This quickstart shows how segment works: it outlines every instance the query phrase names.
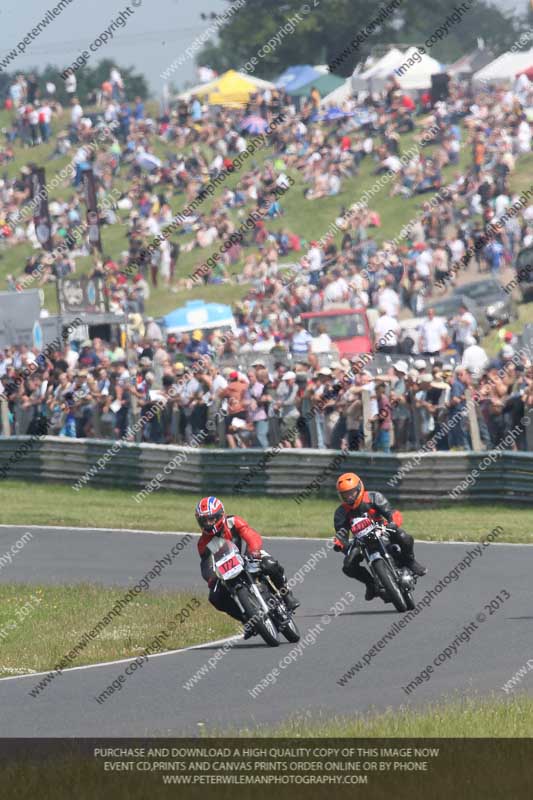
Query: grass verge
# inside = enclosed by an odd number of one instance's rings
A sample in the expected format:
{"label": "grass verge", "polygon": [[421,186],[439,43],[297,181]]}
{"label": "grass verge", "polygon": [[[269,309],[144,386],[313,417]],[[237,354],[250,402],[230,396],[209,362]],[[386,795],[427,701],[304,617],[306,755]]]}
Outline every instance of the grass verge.
{"label": "grass verge", "polygon": [[[119,598],[125,595],[127,588],[106,588],[97,585],[79,584],[72,586],[44,586],[24,584],[0,584],[0,676],[5,677],[50,670],[90,631],[107,615]],[[123,608],[122,615],[114,617],[77,656],[69,666],[76,666],[140,656],[162,630],[169,635],[161,640],[161,650],[171,650],[231,635],[239,629],[238,624],[225,615],[216,613],[209,604],[205,594],[196,598],[190,593],[178,592],[141,592]],[[189,617],[180,612],[191,602]]]}
{"label": "grass verge", "polygon": [[404,708],[397,710],[390,709],[381,713],[372,712],[352,717],[331,717],[312,715],[291,719],[274,728],[261,727],[256,730],[240,730],[238,736],[305,738],[353,737],[397,738],[530,738],[533,724],[533,698],[521,693],[515,697],[503,700],[496,698],[472,698],[428,705],[420,709]]}
{"label": "grass verge", "polygon": [[[153,529],[164,531],[197,531],[194,510],[200,495],[163,491],[150,495],[140,504],[134,503],[132,490],[84,487],[78,494],[65,484],[7,481],[3,484],[1,523],[27,525],[56,525],[77,527]],[[500,524],[504,530],[497,541],[520,543],[533,542],[533,519],[531,508],[513,507],[512,517],[506,505],[477,505],[460,503],[451,505],[404,510],[404,527],[417,539],[428,541],[478,541]],[[240,515],[265,536],[329,537],[333,530],[333,514],[338,502],[334,499],[311,498],[302,504],[297,504],[292,497],[272,497],[221,495],[227,511]]]}

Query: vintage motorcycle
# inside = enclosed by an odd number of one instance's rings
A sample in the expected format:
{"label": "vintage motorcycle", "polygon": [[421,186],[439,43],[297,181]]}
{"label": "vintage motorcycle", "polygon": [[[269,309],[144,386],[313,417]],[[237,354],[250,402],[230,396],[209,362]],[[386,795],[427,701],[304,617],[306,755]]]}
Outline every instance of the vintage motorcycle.
{"label": "vintage motorcycle", "polygon": [[288,609],[284,601],[283,594],[263,572],[260,561],[241,555],[238,548],[232,541],[215,536],[208,543],[208,547],[213,556],[215,574],[236,603],[245,618],[245,627],[249,626],[258,633],[269,646],[274,647],[279,646],[279,632],[291,643],[299,642],[300,634],[293,618],[294,612]]}
{"label": "vintage motorcycle", "polygon": [[398,612],[402,613],[415,608],[413,593],[417,577],[408,567],[400,565],[398,557],[401,553],[399,546],[391,542],[387,526],[366,517],[361,517],[353,520],[351,527],[353,538],[350,542],[346,554],[347,558],[357,558],[361,555],[375,581],[379,596],[387,602],[391,602]]}

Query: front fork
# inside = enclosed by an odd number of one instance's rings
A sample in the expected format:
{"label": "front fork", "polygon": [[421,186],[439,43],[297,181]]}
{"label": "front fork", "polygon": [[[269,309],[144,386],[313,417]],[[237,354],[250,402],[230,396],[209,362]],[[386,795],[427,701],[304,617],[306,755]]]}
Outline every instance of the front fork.
{"label": "front fork", "polygon": [[[248,587],[254,595],[258,602],[261,610],[265,616],[269,616],[270,610],[256,584],[254,580],[250,580],[246,583]],[[238,593],[234,591],[232,594],[234,600],[242,614],[246,613],[238,597]]]}
{"label": "front fork", "polygon": [[373,567],[373,562],[377,560],[382,560],[388,563],[389,567],[391,567],[395,575],[396,571],[392,562],[391,556],[387,552],[384,553],[378,550],[371,553],[366,553],[366,559],[371,571],[372,576],[376,585],[376,586],[380,586],[379,579]]}
{"label": "front fork", "polygon": [[[408,568],[397,566],[394,562],[394,557],[389,553],[384,554],[377,551],[372,554],[367,554],[367,560],[370,566],[375,583],[379,586],[377,576],[372,567],[372,562],[380,558],[388,563],[396,578],[399,587],[402,592],[407,591],[412,591],[416,584],[416,577]],[[397,545],[392,546],[396,549],[401,556],[401,548]],[[403,575],[405,570],[406,576]]]}

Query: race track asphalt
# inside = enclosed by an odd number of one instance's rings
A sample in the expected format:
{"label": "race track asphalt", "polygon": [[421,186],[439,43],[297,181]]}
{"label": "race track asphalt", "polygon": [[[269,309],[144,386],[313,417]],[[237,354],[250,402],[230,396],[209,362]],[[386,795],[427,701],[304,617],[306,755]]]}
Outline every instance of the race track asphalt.
{"label": "race track asphalt", "polygon": [[[366,604],[358,584],[341,573],[341,558],[329,549],[295,591],[303,604],[296,614],[303,639],[311,628],[316,629],[294,663],[279,665],[294,646],[284,642],[277,648],[269,648],[255,637],[245,643],[241,638],[190,691],[182,686],[219,648],[213,644],[155,657],[129,677],[122,689],[100,705],[94,699],[127,667],[127,663],[95,666],[63,672],[36,699],[28,693],[41,678],[34,675],[0,680],[0,722],[3,737],[183,736],[277,724],[292,714],[344,714],[416,704],[464,693],[503,693],[501,687],[532,655],[533,604],[530,579],[533,550],[532,546],[492,545],[434,599],[430,606],[397,633],[344,687],[335,681],[402,617],[379,600]],[[33,538],[0,573],[0,582],[60,583],[97,582],[107,585],[131,586],[171,549],[180,536],[109,531],[32,529]],[[431,570],[417,585],[416,600],[435,585],[475,546],[471,544],[417,544],[417,555]],[[206,591],[199,574],[196,544],[193,540],[152,587]],[[269,540],[264,545],[283,563],[290,577],[327,544],[324,540]],[[455,656],[435,668],[431,677],[408,696],[403,689],[480,613],[485,614],[468,642],[462,642]],[[0,556],[28,529],[0,527]],[[248,692],[277,666],[278,680],[254,699]],[[339,616],[323,618],[347,591],[356,595]],[[512,595],[493,613],[484,606],[503,591]],[[525,690],[533,688],[533,677],[527,676],[522,683]]]}

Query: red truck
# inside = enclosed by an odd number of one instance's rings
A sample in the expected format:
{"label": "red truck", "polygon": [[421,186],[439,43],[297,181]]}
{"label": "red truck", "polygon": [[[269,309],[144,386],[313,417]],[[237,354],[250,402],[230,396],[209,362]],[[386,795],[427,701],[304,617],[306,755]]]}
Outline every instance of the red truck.
{"label": "red truck", "polygon": [[324,326],[333,343],[338,350],[341,357],[350,357],[362,353],[372,353],[372,340],[368,318],[365,308],[359,308],[333,307],[320,312],[310,312],[302,313],[301,317],[306,328],[312,336],[319,336],[319,326]]}

